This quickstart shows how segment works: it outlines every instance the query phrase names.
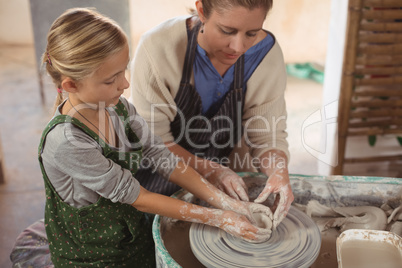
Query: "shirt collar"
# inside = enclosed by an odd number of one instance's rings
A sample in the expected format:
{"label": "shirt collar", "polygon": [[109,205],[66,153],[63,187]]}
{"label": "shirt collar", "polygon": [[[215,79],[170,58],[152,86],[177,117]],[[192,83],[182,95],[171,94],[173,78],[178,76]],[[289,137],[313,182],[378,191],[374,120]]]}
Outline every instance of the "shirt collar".
{"label": "shirt collar", "polygon": [[267,33],[266,37],[255,45],[250,48],[246,51],[245,55],[250,55],[256,53],[265,47],[270,46],[272,46],[272,44],[274,41],[273,37],[272,36],[269,32],[265,31]]}

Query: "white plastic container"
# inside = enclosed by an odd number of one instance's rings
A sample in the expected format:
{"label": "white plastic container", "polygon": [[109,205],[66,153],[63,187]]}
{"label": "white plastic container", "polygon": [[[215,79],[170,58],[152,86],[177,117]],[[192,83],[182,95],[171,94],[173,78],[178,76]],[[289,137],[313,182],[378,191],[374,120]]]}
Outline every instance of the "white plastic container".
{"label": "white plastic container", "polygon": [[354,229],[343,231],[336,241],[338,268],[375,268],[379,267],[384,268],[402,268],[402,238],[394,233],[385,231]]}

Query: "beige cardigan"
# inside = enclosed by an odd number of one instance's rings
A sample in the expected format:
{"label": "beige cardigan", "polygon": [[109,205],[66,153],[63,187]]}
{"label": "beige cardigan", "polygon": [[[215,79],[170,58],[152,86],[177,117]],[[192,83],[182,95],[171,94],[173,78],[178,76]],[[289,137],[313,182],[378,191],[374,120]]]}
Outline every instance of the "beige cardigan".
{"label": "beige cardigan", "polygon": [[[140,41],[131,66],[131,100],[139,113],[147,122],[154,133],[162,138],[164,142],[174,141],[170,128],[170,124],[178,113],[174,99],[178,91],[181,79],[187,44],[186,20],[188,15],[171,19],[161,24],[143,35]],[[286,120],[287,116],[284,95],[286,84],[286,71],[281,49],[276,40],[274,46],[262,61],[248,81],[242,120],[246,142],[249,144],[251,156],[257,157],[271,149],[277,149],[283,151],[289,157],[286,128]]]}

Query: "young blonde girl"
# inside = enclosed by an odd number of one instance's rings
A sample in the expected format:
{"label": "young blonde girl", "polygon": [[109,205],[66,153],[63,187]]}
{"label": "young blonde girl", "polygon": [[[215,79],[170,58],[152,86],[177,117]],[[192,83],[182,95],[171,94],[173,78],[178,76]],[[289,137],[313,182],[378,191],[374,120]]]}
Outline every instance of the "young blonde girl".
{"label": "young blonde girl", "polygon": [[[59,92],[55,115],[44,130],[39,149],[39,159],[45,183],[46,197],[45,223],[52,260],[56,267],[151,267],[155,265],[154,248],[151,233],[151,224],[147,213],[158,214],[182,220],[203,223],[218,227],[238,237],[254,241],[265,240],[271,231],[258,228],[250,223],[252,212],[262,212],[271,215],[269,208],[261,205],[232,199],[212,185],[190,167],[185,165],[166,148],[160,138],[153,135],[135,109],[121,94],[130,85],[125,77],[126,66],[129,62],[129,51],[127,37],[115,22],[93,10],[78,8],[68,10],[53,23],[49,32],[47,49],[42,59]],[[179,185],[216,208],[206,208],[145,190],[134,177],[140,164],[150,166],[170,181]],[[69,96],[63,100],[63,93]]]}

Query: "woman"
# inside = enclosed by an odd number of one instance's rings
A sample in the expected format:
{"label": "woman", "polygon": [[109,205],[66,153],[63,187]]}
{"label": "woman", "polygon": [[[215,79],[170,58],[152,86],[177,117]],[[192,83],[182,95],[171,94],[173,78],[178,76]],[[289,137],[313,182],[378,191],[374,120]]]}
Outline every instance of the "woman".
{"label": "woman", "polygon": [[[133,61],[132,78],[135,82],[132,88],[132,100],[141,115],[146,119],[154,133],[161,137],[169,149],[219,188],[235,198],[247,200],[247,189],[242,179],[226,166],[234,166],[250,163],[268,176],[267,183],[255,202],[264,202],[271,193],[278,194],[275,203],[274,226],[277,226],[286,215],[294,198],[291,189],[287,166],[289,157],[286,128],[286,110],[284,96],[286,81],[286,75],[282,52],[273,35],[261,28],[268,12],[272,7],[272,0],[200,0],[196,2],[196,15],[189,17],[178,17],[167,21],[148,32],[142,38]],[[143,168],[138,172],[137,177],[146,188],[169,195],[177,190],[176,186],[162,179],[149,181],[150,177],[158,176],[149,169]],[[230,162],[228,157],[242,138],[249,149],[251,160],[236,154],[234,162]]]}

